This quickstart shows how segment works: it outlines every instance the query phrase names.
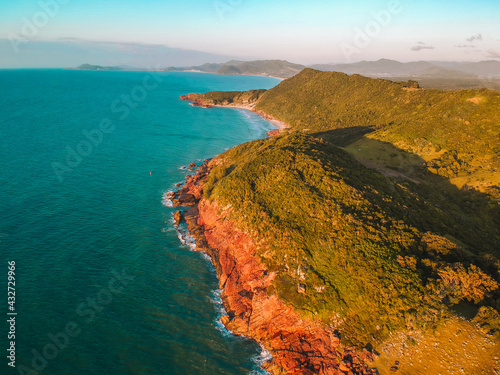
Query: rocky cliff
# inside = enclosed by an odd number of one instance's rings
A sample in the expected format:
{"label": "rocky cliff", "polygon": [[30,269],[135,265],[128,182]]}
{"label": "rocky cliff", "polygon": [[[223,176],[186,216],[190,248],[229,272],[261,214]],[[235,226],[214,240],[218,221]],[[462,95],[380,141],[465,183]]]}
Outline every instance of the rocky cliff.
{"label": "rocky cliff", "polygon": [[377,374],[376,370],[367,365],[372,359],[372,355],[369,351],[357,352],[354,347],[346,347],[340,344],[339,333],[323,323],[303,318],[292,308],[284,304],[270,290],[275,274],[267,270],[256,254],[256,246],[267,246],[261,243],[255,244],[249,235],[236,228],[233,221],[226,219],[231,207],[221,207],[216,200],[210,201],[202,197],[203,185],[211,168],[218,160],[214,159],[200,166],[197,174],[189,179],[184,187],[171,196],[175,206],[193,206],[181,216],[187,222],[190,232],[196,239],[198,250],[206,251],[211,257],[217,271],[224,306],[228,314],[222,318],[224,325],[235,334],[248,336],[261,343],[273,356],[273,360],[264,366],[273,374]]}
{"label": "rocky cliff", "polygon": [[[489,134],[496,134],[498,94],[487,91],[442,92],[419,90],[410,83],[394,83],[357,76],[320,73],[308,69],[270,90],[192,94],[181,99],[199,101],[201,105],[246,108],[287,122],[291,126],[276,137],[240,144],[203,166],[173,198],[176,205],[189,205],[192,209],[175,215],[177,221],[186,220],[199,248],[211,255],[224,290],[223,301],[228,313],[222,322],[235,333],[250,336],[263,344],[275,357],[267,366],[272,373],[337,374],[372,373],[369,364],[382,375],[397,372],[404,374],[490,374],[500,369],[500,253],[497,148]],[[365,347],[380,353],[373,363]],[[467,306],[467,317],[460,313]],[[477,173],[472,164],[481,166]]]}

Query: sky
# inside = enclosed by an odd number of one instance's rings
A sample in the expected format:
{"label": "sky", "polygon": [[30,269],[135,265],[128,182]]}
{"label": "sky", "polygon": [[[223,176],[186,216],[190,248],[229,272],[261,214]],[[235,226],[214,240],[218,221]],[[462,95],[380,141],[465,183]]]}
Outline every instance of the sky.
{"label": "sky", "polygon": [[[190,53],[194,65],[205,59],[216,62],[229,58],[252,59],[282,59],[303,64],[326,63],[344,63],[385,58],[406,62],[424,60],[469,61],[500,60],[500,1],[496,0],[440,0],[363,0],[359,1],[319,0],[182,0],[1,0],[0,5],[0,67],[62,65],[73,64],[77,58],[89,57],[89,63],[112,62],[140,63],[140,53],[150,53],[147,64],[176,62],[189,65],[189,58],[177,60],[171,57],[177,53],[174,49],[201,51],[209,55]],[[163,50],[163,55],[150,54],[154,48]],[[110,55],[105,46],[119,52]],[[135,59],[130,59],[130,53],[134,53]],[[125,57],[128,48],[129,58]]]}

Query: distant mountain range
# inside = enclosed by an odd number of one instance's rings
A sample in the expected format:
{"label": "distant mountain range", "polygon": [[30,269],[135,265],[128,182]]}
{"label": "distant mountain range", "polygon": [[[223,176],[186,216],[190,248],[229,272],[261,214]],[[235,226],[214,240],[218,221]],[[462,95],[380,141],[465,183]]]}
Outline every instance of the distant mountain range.
{"label": "distant mountain range", "polygon": [[[310,66],[310,68],[322,71],[334,71],[349,74],[359,74],[373,78],[382,78],[396,81],[405,80],[417,80],[423,88],[449,89],[454,90],[459,89],[485,87],[500,90],[500,61],[462,62],[433,62],[421,61],[404,63],[387,59],[381,59],[377,61],[364,61],[348,64],[319,64]],[[307,66],[288,62],[284,60],[263,60],[249,61],[231,60],[224,63],[206,63],[202,65],[159,68],[154,70],[189,72],[201,72],[226,75],[254,75],[271,76],[285,79],[294,76]],[[143,68],[135,68],[127,66],[106,66],[83,64],[76,68],[76,70],[148,70]]]}
{"label": "distant mountain range", "polygon": [[[93,70],[112,71],[122,71],[127,69],[125,67],[111,66],[104,66],[88,64],[83,64],[75,68],[69,68],[69,70]],[[137,69],[131,68],[132,70],[136,70]]]}
{"label": "distant mountain range", "polygon": [[496,77],[500,78],[500,61],[495,60],[476,62],[431,62],[423,61],[403,63],[393,60],[385,59],[381,59],[377,61],[364,61],[348,64],[320,64],[309,66],[314,69],[324,71],[333,71],[342,72],[348,74],[360,74],[372,77],[393,77],[400,76],[452,78]]}
{"label": "distant mountain range", "polygon": [[23,40],[15,42],[0,37],[0,68],[58,68],[75,67],[83,63],[87,63],[98,66],[115,67],[125,67],[124,70],[144,70],[148,68],[175,66],[184,66],[202,64],[208,61],[222,63],[237,57],[232,55],[221,55],[193,50],[174,48],[162,45],[134,43],[106,42],[95,42],[77,39],[67,39],[55,41]]}
{"label": "distant mountain range", "polygon": [[[377,61],[364,61],[348,64],[317,64],[308,67],[322,71],[335,71],[350,74],[359,74],[375,78],[392,77],[403,77],[453,79],[476,79],[480,77],[493,78],[500,78],[500,61],[495,60],[476,62],[433,62],[421,61],[404,63],[387,59],[381,59]],[[234,74],[265,75],[286,78],[292,77],[307,66],[296,64],[283,60],[270,60],[244,61],[232,60],[222,64],[208,63],[199,66],[181,67],[168,67],[166,71],[196,71],[219,74]]]}
{"label": "distant mountain range", "polygon": [[246,61],[232,60],[222,64],[209,63],[198,66],[184,67],[170,67],[165,70],[170,71],[195,71],[219,74],[238,75],[258,75],[273,76],[281,78],[290,78],[299,72],[307,66],[288,62],[284,60],[268,60]]}
{"label": "distant mountain range", "polygon": [[[281,78],[290,78],[306,67],[302,65],[292,63],[282,60],[268,60],[246,61],[231,60],[225,63],[207,63],[198,66],[178,67],[158,68],[153,70],[166,71],[189,72],[200,72],[227,75],[254,75],[271,76]],[[71,70],[90,70],[117,71],[130,70],[137,71],[152,70],[127,66],[105,66],[89,64],[83,64],[75,68],[68,68]]]}
{"label": "distant mountain range", "polygon": [[422,88],[453,90],[479,88],[486,88],[500,90],[500,61],[495,60],[476,62],[465,62],[421,61],[404,63],[393,60],[385,59],[381,59],[376,61],[364,61],[348,64],[322,64],[312,65],[311,68],[322,71],[333,71],[340,72],[351,75],[358,74],[373,78],[381,78],[394,81],[398,81],[417,80]]}

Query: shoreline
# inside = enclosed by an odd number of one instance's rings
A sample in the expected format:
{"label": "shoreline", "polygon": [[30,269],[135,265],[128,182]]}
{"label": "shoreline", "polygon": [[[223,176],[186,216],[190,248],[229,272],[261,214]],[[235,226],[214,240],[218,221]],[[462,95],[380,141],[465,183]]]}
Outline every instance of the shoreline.
{"label": "shoreline", "polygon": [[[174,207],[184,207],[184,211],[175,211],[174,218],[176,228],[182,222],[187,223],[189,235],[194,238],[195,250],[205,252],[210,258],[216,272],[221,292],[222,304],[227,314],[221,318],[221,322],[227,330],[234,334],[248,337],[254,340],[270,353],[271,358],[262,365],[263,369],[274,375],[285,374],[323,375],[360,374],[378,374],[372,363],[374,358],[372,353],[365,349],[361,351],[340,343],[340,335],[336,330],[325,323],[301,316],[294,308],[281,301],[275,293],[271,292],[273,281],[277,275],[266,268],[257,254],[257,247],[249,234],[239,230],[233,222],[226,217],[233,209],[226,207],[220,207],[216,199],[210,201],[203,197],[203,187],[213,167],[222,162],[218,154],[213,159],[204,161],[193,176],[187,178],[183,186],[169,195]],[[256,103],[246,104],[210,105],[190,94],[181,96],[181,100],[191,101],[191,105],[206,108],[221,107],[253,111],[277,128],[267,133],[268,137],[277,135],[284,129],[290,128],[289,125],[255,108]]]}
{"label": "shoreline", "polygon": [[229,108],[247,110],[255,113],[270,123],[277,128],[268,132],[268,136],[273,136],[279,134],[282,130],[291,128],[291,126],[283,121],[279,120],[268,114],[262,111],[255,109],[256,103],[244,104],[209,104],[193,96],[198,94],[191,93],[186,95],[182,95],[179,100],[187,101],[191,101],[190,105],[196,107],[209,108]]}
{"label": "shoreline", "polygon": [[201,70],[192,69],[188,70],[160,70],[163,71],[167,72],[186,73],[199,73],[216,75],[227,76],[249,76],[266,77],[273,78],[277,79],[281,81],[282,81],[288,78],[286,78],[275,76],[264,74],[225,74],[213,72],[209,72],[203,71]]}
{"label": "shoreline", "polygon": [[278,130],[291,128],[290,125],[282,121],[275,118],[274,117],[263,112],[255,109],[255,105],[223,105],[217,104],[219,105],[213,105],[213,107],[222,108],[230,108],[247,110],[253,112],[257,114],[265,120],[267,121],[277,128]]}
{"label": "shoreline", "polygon": [[[348,362],[334,350],[340,335],[337,330],[326,340],[322,334],[335,327],[346,337],[345,342],[373,351],[376,361],[367,363],[384,374],[400,371],[412,373],[433,368],[435,373],[455,369],[469,373],[497,368],[497,328],[485,332],[480,324],[489,325],[497,316],[495,295],[484,294],[485,304],[465,319],[454,307],[458,302],[439,292],[449,290],[445,271],[470,266],[472,271],[484,249],[495,250],[495,226],[479,207],[462,208],[464,197],[498,198],[490,192],[461,192],[448,184],[462,171],[475,172],[477,168],[460,159],[450,167],[450,161],[424,142],[415,148],[397,126],[390,128],[395,121],[376,128],[382,136],[351,145],[350,132],[340,133],[338,141],[346,141],[342,148],[297,132],[238,146],[214,158],[212,172],[208,169],[198,183],[206,193],[197,201],[191,230],[200,232],[199,241],[206,243],[215,265],[228,315],[223,320],[227,329],[257,340],[274,356],[267,368],[275,374],[372,374],[376,369],[360,369],[359,360]],[[300,120],[309,107],[314,88],[304,94],[303,81],[284,90],[268,93],[264,90],[217,92],[192,96],[198,106],[236,108],[257,112],[255,108],[267,108],[278,116]],[[428,171],[440,175],[439,179],[426,172],[405,174],[387,169],[389,153],[386,143],[401,151],[401,156],[427,156],[434,161]],[[401,94],[401,102],[407,98],[407,84],[382,82],[382,86],[371,95],[383,93],[386,84]],[[425,128],[425,121],[416,117],[408,128],[424,136],[431,134],[433,128]],[[471,102],[471,98],[450,96],[443,93],[442,103],[458,106]],[[359,117],[358,111],[349,108],[350,90],[347,84],[344,106],[338,113]],[[489,239],[481,239],[473,223],[493,228]],[[325,121],[315,127],[335,125],[336,116],[323,118],[321,113],[315,118]],[[462,152],[463,139],[459,139],[449,144],[451,152]],[[488,269],[484,277],[498,290],[495,272]],[[402,106],[399,114],[403,125],[413,109]],[[418,208],[418,217],[408,217],[405,204]],[[380,162],[361,158],[374,152],[380,152]],[[467,337],[462,346],[454,345],[462,331]],[[409,179],[414,175],[427,184],[424,190],[417,188],[419,180]],[[481,162],[489,154],[471,146],[471,152],[478,150]],[[313,322],[327,325],[312,333]],[[376,103],[371,108],[375,114],[384,108]],[[364,86],[354,93],[364,100]],[[471,247],[466,258],[460,247]],[[300,329],[303,321],[308,321],[306,333]],[[370,119],[363,119],[360,123],[372,127]],[[427,350],[429,341],[434,343],[432,353]],[[355,137],[357,129],[354,122],[350,126]],[[189,180],[185,186],[188,196],[191,189]],[[330,287],[327,295],[315,295]],[[479,102],[478,94],[474,92],[473,102]],[[322,242],[323,236],[329,236],[331,242]],[[315,268],[321,280],[313,279]],[[326,348],[325,352],[315,352],[320,346]],[[309,312],[297,317],[293,312]],[[385,125],[394,131],[385,133]],[[406,350],[410,345],[420,349]],[[443,164],[445,173],[438,173]],[[354,213],[353,219],[345,213]],[[395,275],[388,279],[387,272]]]}
{"label": "shoreline", "polygon": [[287,373],[309,375],[378,374],[371,365],[374,359],[372,353],[366,350],[359,351],[352,347],[341,344],[339,333],[333,328],[322,322],[303,317],[290,306],[285,305],[270,289],[276,276],[274,272],[268,271],[256,253],[257,247],[249,234],[238,229],[232,221],[226,218],[232,209],[227,207],[221,207],[216,200],[212,201],[203,198],[203,187],[213,167],[222,162],[217,156],[210,160],[206,160],[178,191],[170,194],[173,207],[183,207],[188,210],[174,212],[175,225],[185,222],[188,227],[188,233],[195,241],[195,250],[205,252],[210,258],[219,281],[222,303],[227,314],[220,319],[226,329],[234,334],[248,337],[254,340],[270,353],[271,358],[262,365],[263,369],[274,375]]}

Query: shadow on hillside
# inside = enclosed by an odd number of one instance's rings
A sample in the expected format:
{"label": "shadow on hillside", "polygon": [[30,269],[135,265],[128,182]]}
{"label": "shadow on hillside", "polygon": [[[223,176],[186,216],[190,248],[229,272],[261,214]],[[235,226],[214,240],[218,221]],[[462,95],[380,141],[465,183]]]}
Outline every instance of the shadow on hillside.
{"label": "shadow on hillside", "polygon": [[[495,264],[495,260],[487,254],[500,258],[500,205],[489,195],[468,187],[460,189],[451,183],[448,178],[431,173],[425,166],[425,161],[416,154],[404,151],[389,143],[365,137],[365,135],[373,131],[374,127],[355,127],[312,134],[344,150],[367,167],[383,175],[387,185],[385,191],[389,193],[393,201],[398,202],[400,209],[387,213],[395,220],[400,220],[414,226],[424,233],[431,232],[441,235],[456,243],[461,250],[459,254],[448,254],[443,257],[449,262],[469,260],[477,264],[484,270],[498,278],[498,268]],[[365,192],[367,199],[380,200],[376,189],[366,189],[364,180],[351,170],[342,172],[342,178],[349,184]]]}
{"label": "shadow on hillside", "polygon": [[310,134],[315,137],[321,138],[335,145],[340,147],[344,147],[350,144],[363,137],[367,134],[372,132],[376,130],[376,126],[353,126],[355,127],[344,128],[321,132]]}

